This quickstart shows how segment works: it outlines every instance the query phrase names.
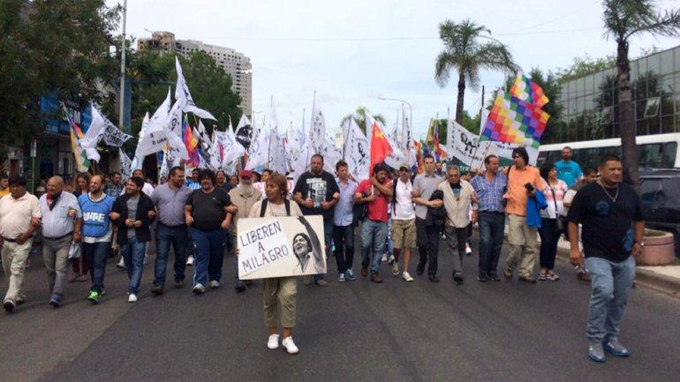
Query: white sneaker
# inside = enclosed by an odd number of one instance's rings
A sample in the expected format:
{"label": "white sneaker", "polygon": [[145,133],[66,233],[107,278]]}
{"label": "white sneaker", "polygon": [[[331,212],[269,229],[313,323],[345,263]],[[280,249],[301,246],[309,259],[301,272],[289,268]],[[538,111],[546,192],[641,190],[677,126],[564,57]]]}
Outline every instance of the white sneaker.
{"label": "white sneaker", "polygon": [[186,263],[187,266],[193,266],[194,262],[194,256],[189,256]]}
{"label": "white sneaker", "polygon": [[409,282],[413,282],[414,280],[410,275],[408,272],[403,272],[402,277],[404,281]]}
{"label": "white sneaker", "polygon": [[386,262],[388,261],[388,257],[386,252],[385,254],[382,255],[382,262]]}
{"label": "white sneaker", "polygon": [[394,276],[398,276],[399,274],[399,267],[397,262],[395,260],[392,265],[392,269],[391,271]]}
{"label": "white sneaker", "polygon": [[116,266],[118,266],[116,267],[120,269],[124,269],[126,268],[125,265],[123,256],[122,255],[119,261]]}
{"label": "white sneaker", "polygon": [[272,334],[274,335],[270,335],[268,340],[267,347],[272,350],[274,350],[278,348],[279,346],[279,334]]}
{"label": "white sneaker", "polygon": [[128,302],[131,303],[135,303],[139,300],[138,299],[136,295],[137,294],[132,293],[129,294]]}
{"label": "white sneaker", "polygon": [[471,247],[467,244],[466,243],[465,251],[466,255],[470,255],[472,252],[472,251]]}
{"label": "white sneaker", "polygon": [[214,280],[209,282],[209,287],[215,289],[220,287],[220,283],[218,281]]}
{"label": "white sneaker", "polygon": [[205,293],[205,289],[203,285],[199,283],[193,287],[193,293],[197,295],[201,295]]}
{"label": "white sneaker", "polygon": [[289,354],[297,354],[299,351],[298,347],[295,344],[291,336],[286,338],[285,337],[281,343],[283,347],[284,346]]}

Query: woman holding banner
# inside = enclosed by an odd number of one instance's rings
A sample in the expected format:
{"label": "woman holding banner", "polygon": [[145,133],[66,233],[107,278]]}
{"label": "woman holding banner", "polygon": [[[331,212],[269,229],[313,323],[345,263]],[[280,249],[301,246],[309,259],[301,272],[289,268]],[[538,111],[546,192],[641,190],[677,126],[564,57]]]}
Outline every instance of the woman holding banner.
{"label": "woman holding banner", "polygon": [[[299,351],[292,338],[292,330],[295,325],[296,314],[297,277],[281,277],[263,279],[264,305],[264,311],[265,323],[269,328],[268,348],[273,350],[279,347],[278,321],[283,325],[283,339],[281,343],[286,349],[289,354],[295,354]],[[267,217],[303,216],[297,203],[293,203],[284,197],[288,194],[288,184],[286,178],[277,172],[267,179],[265,191],[267,199],[254,203],[248,218]]]}

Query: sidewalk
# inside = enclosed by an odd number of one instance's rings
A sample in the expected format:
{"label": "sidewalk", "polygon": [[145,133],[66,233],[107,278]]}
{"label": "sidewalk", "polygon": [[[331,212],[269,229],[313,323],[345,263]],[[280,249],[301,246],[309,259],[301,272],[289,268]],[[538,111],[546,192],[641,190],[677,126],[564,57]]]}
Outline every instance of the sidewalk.
{"label": "sidewalk", "polygon": [[[667,294],[680,298],[680,265],[669,265],[665,266],[636,266],[636,284]],[[568,262],[569,258],[570,246],[568,242],[561,236],[558,246],[558,259]],[[505,230],[506,241],[507,239],[507,224]],[[478,230],[478,226],[474,225],[475,230]],[[540,236],[538,240],[540,244]]]}

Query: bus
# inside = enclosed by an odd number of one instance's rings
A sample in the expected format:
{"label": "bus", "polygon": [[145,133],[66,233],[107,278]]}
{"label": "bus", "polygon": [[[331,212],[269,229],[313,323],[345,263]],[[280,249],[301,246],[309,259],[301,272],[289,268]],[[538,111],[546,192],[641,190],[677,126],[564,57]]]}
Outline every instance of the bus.
{"label": "bus", "polygon": [[[537,162],[539,168],[543,163],[550,162],[554,163],[562,158],[561,152],[564,147],[568,146],[572,148],[572,160],[579,164],[582,169],[588,167],[597,168],[601,159],[607,155],[616,155],[622,158],[621,138],[608,139],[541,145]],[[661,134],[641,136],[636,137],[638,151],[639,165],[643,168],[665,169],[680,168],[680,157],[677,149],[680,144],[680,133]]]}

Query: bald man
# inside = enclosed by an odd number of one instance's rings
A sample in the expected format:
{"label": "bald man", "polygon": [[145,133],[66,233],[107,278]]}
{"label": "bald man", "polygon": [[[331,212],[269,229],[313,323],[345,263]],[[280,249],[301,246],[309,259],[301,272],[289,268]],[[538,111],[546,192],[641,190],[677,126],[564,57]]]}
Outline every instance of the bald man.
{"label": "bald man", "polygon": [[66,281],[68,269],[68,255],[72,241],[80,242],[81,238],[82,214],[77,198],[72,194],[64,191],[64,180],[58,176],[54,176],[47,181],[47,193],[40,197],[40,209],[42,214],[43,256],[48,278],[51,295],[49,303],[56,309],[61,305],[63,297],[63,288]]}

